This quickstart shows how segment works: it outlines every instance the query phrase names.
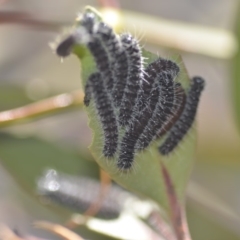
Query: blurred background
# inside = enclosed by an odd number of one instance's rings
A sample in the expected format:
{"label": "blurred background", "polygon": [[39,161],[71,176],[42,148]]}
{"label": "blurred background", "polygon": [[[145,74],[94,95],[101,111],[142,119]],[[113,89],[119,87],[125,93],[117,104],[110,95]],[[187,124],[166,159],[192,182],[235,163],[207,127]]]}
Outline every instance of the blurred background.
{"label": "blurred background", "polygon": [[[198,141],[196,157],[196,161],[188,191],[187,200],[188,219],[193,240],[202,239],[216,240],[231,239],[240,239],[239,219],[240,209],[240,138],[235,117],[232,93],[233,86],[233,56],[220,58],[201,54],[191,53],[179,50],[190,76],[199,75],[205,79],[207,84],[201,100],[197,119]],[[51,114],[43,118],[7,127],[0,128],[0,221],[20,231],[38,235],[44,237],[49,237],[38,230],[32,228],[31,223],[35,220],[44,219],[62,223],[67,213],[60,213],[61,217],[53,210],[45,207],[37,199],[34,193],[34,181],[27,185],[31,181],[46,168],[55,166],[62,161],[66,163],[62,167],[68,166],[67,159],[77,165],[76,174],[80,168],[83,173],[98,177],[97,165],[84,171],[77,162],[90,159],[87,147],[91,141],[91,133],[87,126],[87,117],[79,106],[57,114]],[[0,27],[0,111],[6,110],[18,107],[53,96],[75,90],[81,87],[79,62],[75,56],[71,56],[62,62],[53,52],[49,45],[58,35],[57,31],[50,28],[42,28],[21,24],[13,24],[3,18]],[[122,10],[128,10],[174,21],[195,24],[205,27],[224,29],[231,33],[235,28],[239,4],[237,0],[214,0],[210,1],[184,0],[153,0],[149,1],[139,0],[118,0]],[[30,0],[4,0],[0,2],[1,12],[9,12],[28,13],[36,19],[58,25],[64,30],[64,25],[71,25],[77,14],[86,5],[100,7],[101,1],[65,0]],[[172,54],[172,50],[146,42],[144,29],[136,29],[135,35],[142,39],[142,43],[148,49],[166,57]],[[69,166],[68,172],[72,172]]]}

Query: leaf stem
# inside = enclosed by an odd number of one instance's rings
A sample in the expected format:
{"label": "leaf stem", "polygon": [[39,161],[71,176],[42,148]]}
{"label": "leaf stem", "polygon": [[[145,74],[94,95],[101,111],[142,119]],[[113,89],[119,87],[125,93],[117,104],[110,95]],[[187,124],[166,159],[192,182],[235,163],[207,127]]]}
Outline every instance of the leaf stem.
{"label": "leaf stem", "polygon": [[98,213],[101,208],[104,201],[105,200],[109,190],[110,190],[111,184],[111,179],[109,175],[104,171],[100,168],[100,187],[98,195],[95,200],[91,204],[88,208],[82,215],[78,215],[76,214],[72,215],[69,221],[65,224],[66,226],[67,227],[72,229],[76,227],[81,225],[86,224],[87,220],[91,217],[93,217]]}
{"label": "leaf stem", "polygon": [[48,222],[40,221],[36,222],[35,222],[34,226],[37,228],[44,229],[54,233],[62,237],[67,240],[84,240],[83,238],[70,230],[60,225]]}
{"label": "leaf stem", "polygon": [[180,205],[176,195],[175,189],[168,171],[162,162],[161,163],[161,169],[163,176],[163,177],[165,184],[170,207],[171,219],[174,231],[177,238],[177,240],[191,240],[190,234],[189,232],[185,214],[185,208]]}
{"label": "leaf stem", "polygon": [[57,22],[41,20],[36,19],[30,14],[26,12],[12,11],[0,11],[0,23],[3,24],[18,24],[36,28],[38,30],[48,31],[55,32],[59,32],[63,25],[66,25],[66,23]]}

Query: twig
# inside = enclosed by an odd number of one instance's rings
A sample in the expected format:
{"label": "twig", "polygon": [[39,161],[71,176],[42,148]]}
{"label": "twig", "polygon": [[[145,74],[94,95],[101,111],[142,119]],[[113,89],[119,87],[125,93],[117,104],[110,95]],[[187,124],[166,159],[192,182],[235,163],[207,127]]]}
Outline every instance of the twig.
{"label": "twig", "polygon": [[52,232],[66,239],[67,240],[84,240],[83,238],[70,230],[60,225],[47,222],[41,221],[34,223],[34,225],[35,227],[47,230]]}
{"label": "twig", "polygon": [[39,30],[55,32],[59,32],[63,25],[67,25],[66,24],[58,22],[48,21],[38,20],[34,18],[31,14],[23,12],[13,11],[7,11],[5,12],[1,11],[0,14],[0,24],[15,24],[27,26],[35,28]]}
{"label": "twig", "polygon": [[169,201],[171,217],[172,224],[177,238],[177,240],[191,240],[185,215],[185,209],[179,204],[175,191],[172,181],[167,169],[166,168],[162,162],[161,164],[161,168],[166,188],[167,194]]}
{"label": "twig", "polygon": [[61,112],[64,110],[66,110],[76,106],[81,106],[83,103],[83,97],[84,95],[82,90],[79,90],[68,93],[66,93],[59,95],[43,100],[21,107],[1,112],[0,113],[0,128],[3,127],[13,125],[19,123],[19,122],[28,120],[43,116],[47,114],[52,114],[57,112]]}
{"label": "twig", "polygon": [[100,186],[100,190],[97,198],[90,206],[86,211],[84,214],[86,217],[90,217],[96,215],[100,209],[105,198],[108,192],[110,187],[111,187],[111,179],[109,175],[104,171],[101,168],[100,171],[100,181],[101,185]]}
{"label": "twig", "polygon": [[71,228],[71,229],[83,224],[87,224],[86,223],[89,218],[90,217],[95,216],[101,208],[107,194],[111,186],[111,179],[109,175],[101,169],[100,170],[100,176],[101,184],[99,192],[97,197],[94,201],[85,212],[81,215],[74,214],[70,220],[66,224],[67,227]]}

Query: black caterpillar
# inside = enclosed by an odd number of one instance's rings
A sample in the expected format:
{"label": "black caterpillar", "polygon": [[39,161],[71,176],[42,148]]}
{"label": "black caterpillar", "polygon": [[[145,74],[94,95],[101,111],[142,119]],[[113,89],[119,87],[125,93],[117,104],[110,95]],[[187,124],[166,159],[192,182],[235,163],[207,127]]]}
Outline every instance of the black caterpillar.
{"label": "black caterpillar", "polygon": [[187,96],[185,105],[182,113],[170,131],[170,132],[167,138],[163,144],[159,147],[159,150],[161,154],[166,155],[170,153],[178,144],[186,134],[192,125],[196,114],[198,105],[200,98],[201,93],[204,88],[204,80],[200,77],[194,77],[191,81],[191,86]]}
{"label": "black caterpillar", "polygon": [[[104,143],[103,152],[104,156],[109,158],[114,156],[117,150],[118,140],[118,123],[116,117],[114,113],[114,109],[106,89],[104,85],[104,82],[102,78],[100,73],[94,73],[89,77],[88,84],[88,90],[91,91],[93,96],[96,109],[103,129],[104,135]],[[86,103],[86,99],[85,97],[85,101]]]}
{"label": "black caterpillar", "polygon": [[145,127],[143,132],[138,140],[138,149],[141,150],[145,149],[151,142],[155,138],[156,134],[161,128],[163,124],[168,118],[168,117],[172,112],[173,105],[174,101],[174,79],[177,75],[179,71],[179,67],[171,61],[167,60],[162,60],[161,63],[162,69],[157,75],[158,84],[159,92],[159,97],[156,103],[156,107],[154,111],[152,116]]}
{"label": "black caterpillar", "polygon": [[[159,152],[163,155],[169,154],[175,149],[191,127],[195,117],[201,93],[204,87],[204,81],[201,77],[196,77],[191,80],[191,86],[189,91],[187,92],[182,88],[181,83],[175,81],[178,75],[180,70],[177,64],[170,60],[159,58],[154,61],[144,68],[141,50],[137,40],[129,34],[116,35],[110,27],[96,18],[93,13],[84,13],[81,22],[80,27],[60,44],[57,49],[57,54],[63,57],[67,56],[74,44],[85,44],[88,48],[94,58],[98,72],[91,75],[85,85],[85,93],[84,104],[88,107],[92,98],[102,126],[104,138],[103,155],[108,158],[118,156],[117,165],[120,170],[127,170],[132,168],[136,151],[145,150],[153,141],[167,134],[167,138],[159,148]],[[120,137],[120,129],[123,130],[123,136]]]}

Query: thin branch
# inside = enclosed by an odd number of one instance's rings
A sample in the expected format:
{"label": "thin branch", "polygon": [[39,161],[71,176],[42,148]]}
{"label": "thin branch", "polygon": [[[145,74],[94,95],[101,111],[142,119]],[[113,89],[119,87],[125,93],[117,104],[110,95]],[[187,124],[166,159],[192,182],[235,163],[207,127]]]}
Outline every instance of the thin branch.
{"label": "thin branch", "polygon": [[6,12],[1,11],[0,14],[0,24],[15,24],[22,25],[30,27],[35,28],[38,30],[48,31],[55,32],[59,32],[63,25],[68,25],[65,23],[49,21],[38,20],[34,18],[31,14],[25,12],[11,11],[4,11]]}
{"label": "thin branch", "polygon": [[47,230],[52,232],[66,239],[67,240],[85,240],[82,237],[68,229],[60,225],[47,222],[39,221],[34,224],[34,226],[38,228]]}
{"label": "thin branch", "polygon": [[170,176],[167,169],[166,168],[162,162],[161,164],[161,169],[166,188],[167,194],[169,201],[171,215],[171,219],[173,227],[174,230],[177,238],[177,240],[191,240],[185,215],[185,209],[179,204],[173,184]]}
{"label": "thin branch", "polygon": [[97,214],[101,207],[111,186],[111,179],[109,175],[104,171],[101,168],[100,170],[100,190],[98,194],[97,198],[90,206],[83,215],[85,215],[87,218],[93,216]]}
{"label": "thin branch", "polygon": [[91,217],[95,216],[98,213],[102,206],[103,202],[105,199],[111,186],[111,179],[109,175],[104,171],[101,168],[100,171],[100,183],[101,183],[98,195],[94,201],[95,202],[92,202],[88,209],[82,215],[78,215],[74,214],[71,218],[66,224],[67,227],[71,228],[71,229],[83,224],[87,224],[86,223],[90,216]]}
{"label": "thin branch", "polygon": [[48,114],[51,114],[63,111],[77,106],[81,106],[83,103],[83,98],[84,94],[82,90],[79,90],[68,93],[66,93],[59,95],[46,99],[21,107],[1,112],[0,113],[0,128],[16,124],[23,121],[36,119],[35,118],[44,116]]}

